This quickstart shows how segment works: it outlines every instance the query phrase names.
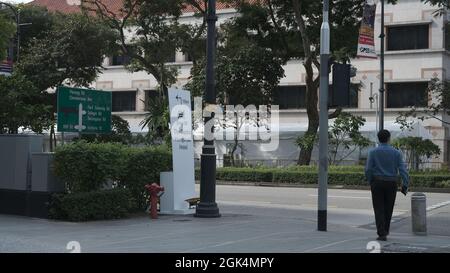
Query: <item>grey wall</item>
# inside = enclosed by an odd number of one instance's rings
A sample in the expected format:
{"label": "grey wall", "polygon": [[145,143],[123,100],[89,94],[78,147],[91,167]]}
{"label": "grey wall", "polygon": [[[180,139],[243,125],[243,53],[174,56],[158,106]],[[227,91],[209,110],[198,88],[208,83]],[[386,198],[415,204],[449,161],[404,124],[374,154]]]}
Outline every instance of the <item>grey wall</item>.
{"label": "grey wall", "polygon": [[27,189],[27,179],[31,187],[31,154],[42,152],[43,148],[43,136],[37,135],[0,135],[0,189],[25,190]]}

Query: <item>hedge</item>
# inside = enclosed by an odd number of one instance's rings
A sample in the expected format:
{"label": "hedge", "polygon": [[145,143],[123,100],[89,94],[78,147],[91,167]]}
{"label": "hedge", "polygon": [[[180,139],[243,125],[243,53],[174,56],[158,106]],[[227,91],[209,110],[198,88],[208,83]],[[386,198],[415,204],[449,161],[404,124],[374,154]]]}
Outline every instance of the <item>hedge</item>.
{"label": "hedge", "polygon": [[136,209],[145,209],[148,202],[148,194],[144,187],[146,184],[157,183],[159,184],[160,176],[160,172],[169,171],[172,169],[172,156],[168,149],[164,146],[159,147],[133,148],[128,148],[126,154],[127,160],[122,175],[119,180],[119,185],[129,189],[133,197],[136,201],[137,206]]}
{"label": "hedge", "polygon": [[66,184],[67,191],[72,193],[94,191],[101,189],[109,180],[117,180],[118,176],[122,173],[125,161],[123,145],[115,143],[90,143],[83,141],[80,141],[65,145],[58,146],[55,152],[54,169],[56,176],[60,177]]}
{"label": "hedge", "polygon": [[85,141],[78,141],[76,142],[58,147],[55,152],[55,173],[60,179],[66,183],[66,188],[68,193],[79,193],[97,191],[101,189],[105,189],[108,182],[117,186],[128,189],[136,204],[136,209],[141,209],[146,207],[147,199],[147,194],[144,188],[145,184],[154,182],[159,183],[159,173],[172,170],[172,159],[171,154],[168,148],[164,146],[138,148],[116,143],[89,143]]}
{"label": "hedge", "polygon": [[[216,172],[216,180],[234,181],[255,182],[268,182],[290,184],[317,184],[318,178],[318,173],[311,167],[300,170],[295,170],[295,168],[280,169],[272,168],[233,168],[228,167],[224,168],[218,168]],[[450,172],[436,171],[436,172],[410,173],[411,187],[424,187],[437,188],[450,187]],[[336,169],[330,168],[328,182],[331,185],[368,185],[364,173],[360,167],[360,171],[356,171],[358,168],[354,168],[355,171],[349,171],[344,168],[338,168]],[[197,180],[199,177],[199,170],[196,170]]]}
{"label": "hedge", "polygon": [[82,221],[95,220],[114,219],[121,218],[127,215],[130,210],[135,206],[134,201],[130,193],[127,189],[117,189],[104,190],[66,194],[54,194],[49,209],[49,217],[55,219],[73,221]]}

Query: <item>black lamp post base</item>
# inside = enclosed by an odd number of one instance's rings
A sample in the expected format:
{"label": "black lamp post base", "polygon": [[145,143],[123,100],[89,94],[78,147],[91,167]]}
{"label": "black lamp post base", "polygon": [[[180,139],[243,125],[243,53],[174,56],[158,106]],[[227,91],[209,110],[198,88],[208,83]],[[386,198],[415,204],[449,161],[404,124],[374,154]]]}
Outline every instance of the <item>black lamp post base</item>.
{"label": "black lamp post base", "polygon": [[197,206],[196,211],[194,215],[194,217],[205,218],[216,218],[221,217],[221,214],[219,213],[219,209],[216,203],[204,203],[200,202]]}

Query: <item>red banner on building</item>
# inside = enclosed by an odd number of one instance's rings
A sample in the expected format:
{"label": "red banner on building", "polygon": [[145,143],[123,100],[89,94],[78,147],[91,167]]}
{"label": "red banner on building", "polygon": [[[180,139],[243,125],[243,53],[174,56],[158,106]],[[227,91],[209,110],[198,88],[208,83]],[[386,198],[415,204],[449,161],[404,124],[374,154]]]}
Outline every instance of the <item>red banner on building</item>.
{"label": "red banner on building", "polygon": [[358,44],[357,57],[370,58],[378,58],[375,50],[374,29],[375,22],[376,4],[370,5],[366,3],[364,7],[363,13],[363,17],[359,33],[359,39]]}

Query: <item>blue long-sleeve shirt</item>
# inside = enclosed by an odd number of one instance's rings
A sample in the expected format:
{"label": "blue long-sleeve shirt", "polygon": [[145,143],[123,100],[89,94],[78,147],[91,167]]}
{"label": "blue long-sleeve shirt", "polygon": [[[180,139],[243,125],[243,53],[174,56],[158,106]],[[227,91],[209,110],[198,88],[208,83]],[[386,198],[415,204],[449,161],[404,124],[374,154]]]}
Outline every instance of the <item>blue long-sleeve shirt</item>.
{"label": "blue long-sleeve shirt", "polygon": [[374,177],[383,177],[385,178],[396,179],[399,173],[402,179],[403,185],[407,187],[409,186],[409,177],[405,162],[404,161],[401,152],[397,150],[390,145],[386,144],[380,144],[379,146],[369,151],[368,158],[365,170],[366,179],[370,184]]}

